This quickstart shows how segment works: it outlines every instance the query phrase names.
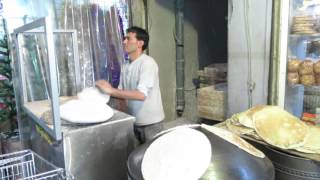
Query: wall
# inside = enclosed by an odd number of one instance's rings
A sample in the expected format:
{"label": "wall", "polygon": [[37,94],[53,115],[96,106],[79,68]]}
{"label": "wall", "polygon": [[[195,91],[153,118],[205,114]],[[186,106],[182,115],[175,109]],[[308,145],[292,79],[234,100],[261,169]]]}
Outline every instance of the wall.
{"label": "wall", "polygon": [[[209,64],[216,62],[226,62],[227,58],[227,37],[226,21],[225,17],[227,12],[227,4],[226,0],[221,2],[217,0],[212,1],[208,0],[197,1],[191,0],[186,0],[185,3],[185,87],[185,95],[186,105],[183,117],[196,121],[197,119],[197,108],[196,89],[192,79],[197,78],[197,70]],[[175,77],[175,44],[174,37],[175,25],[174,0],[148,0],[148,27],[151,39],[150,40],[149,51],[150,55],[154,57],[159,66],[160,72],[160,84],[165,112],[167,121],[176,119],[175,104],[175,91],[176,86]],[[139,22],[134,23],[139,24]]]}
{"label": "wall", "polygon": [[[248,92],[248,81],[252,76],[252,83],[254,83],[254,87],[252,93],[252,105],[263,104],[267,104],[268,88],[268,82],[270,51],[271,19],[272,1],[265,0],[259,1],[236,1],[228,0],[231,2],[229,12],[230,18],[228,28],[228,45],[229,61],[228,72],[229,70],[228,79],[228,90],[229,116],[235,113],[243,111],[250,107]],[[247,36],[245,18],[245,10],[247,10],[248,23],[247,30],[249,30],[250,36]],[[251,49],[251,69],[249,66],[249,49]],[[250,3],[246,6],[245,2]]]}
{"label": "wall", "polygon": [[161,91],[166,118],[165,120],[171,120],[175,119],[175,76],[176,78],[175,69],[175,45],[174,38],[173,34],[175,25],[175,18],[173,8],[174,8],[174,4],[172,0],[155,0],[157,1],[148,0],[148,27],[150,34],[150,40],[149,51],[150,55],[154,57],[157,62],[159,66],[160,82]]}

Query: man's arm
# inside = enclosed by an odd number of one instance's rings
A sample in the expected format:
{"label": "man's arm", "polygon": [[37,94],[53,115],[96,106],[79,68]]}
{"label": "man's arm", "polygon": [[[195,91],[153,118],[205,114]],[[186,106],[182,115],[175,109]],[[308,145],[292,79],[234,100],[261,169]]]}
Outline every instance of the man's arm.
{"label": "man's arm", "polygon": [[96,82],[96,86],[102,90],[104,92],[110,95],[111,96],[124,99],[143,100],[141,101],[145,100],[145,94],[137,90],[122,90],[114,88],[108,82],[104,80],[99,80]]}

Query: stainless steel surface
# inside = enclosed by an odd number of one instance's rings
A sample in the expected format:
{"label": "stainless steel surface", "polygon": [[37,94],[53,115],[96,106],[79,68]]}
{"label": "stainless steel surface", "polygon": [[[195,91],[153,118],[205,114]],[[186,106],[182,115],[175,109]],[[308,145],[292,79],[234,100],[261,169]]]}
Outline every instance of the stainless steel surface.
{"label": "stainless steel surface", "polygon": [[[267,157],[263,158],[258,158],[251,155],[242,150],[226,141],[211,133],[203,129],[198,129],[206,135],[209,139],[211,143],[213,152],[212,153],[212,159],[211,161],[213,165],[212,168],[208,169],[204,176],[207,174],[213,179],[232,180],[270,180],[274,179],[274,168],[271,162]],[[134,150],[129,156],[127,164],[130,178],[137,180],[142,180],[141,165],[144,153],[147,148],[152,142],[143,145]]]}
{"label": "stainless steel surface", "polygon": [[127,171],[126,164],[127,158],[134,147],[134,142],[133,127],[134,117],[125,114],[121,112],[116,111],[114,116],[108,121],[100,124],[82,125],[76,125],[62,126],[63,137],[61,141],[50,144],[36,129],[35,125],[33,125],[31,137],[31,149],[32,149],[46,159],[58,166],[64,168],[78,180],[99,180],[112,179],[119,180],[127,178]]}
{"label": "stainless steel surface", "polygon": [[269,147],[253,141],[250,142],[267,155],[273,163],[276,171],[275,176],[276,179],[281,180],[320,180],[320,162],[318,161],[313,161],[309,159],[296,156],[296,155],[289,154],[288,152],[281,152],[280,150],[276,150]]}

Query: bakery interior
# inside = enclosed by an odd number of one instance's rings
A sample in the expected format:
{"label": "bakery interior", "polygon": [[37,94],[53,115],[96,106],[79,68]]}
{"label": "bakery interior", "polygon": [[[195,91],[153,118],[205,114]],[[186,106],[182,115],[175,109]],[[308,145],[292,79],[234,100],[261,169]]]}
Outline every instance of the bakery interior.
{"label": "bakery interior", "polygon": [[[320,0],[249,1],[217,0],[55,0],[0,0],[0,172],[0,180],[25,179],[90,180],[153,179],[254,180],[258,179],[295,180],[309,180],[320,179]],[[143,27],[150,35],[149,45],[144,53],[154,58],[159,68],[159,81],[164,112],[163,130],[144,144],[137,145],[133,129],[136,117],[118,108],[116,99],[103,93],[95,87],[95,81],[102,79],[108,80],[116,88],[119,84],[121,68],[127,58],[123,45],[125,30],[132,26]]]}

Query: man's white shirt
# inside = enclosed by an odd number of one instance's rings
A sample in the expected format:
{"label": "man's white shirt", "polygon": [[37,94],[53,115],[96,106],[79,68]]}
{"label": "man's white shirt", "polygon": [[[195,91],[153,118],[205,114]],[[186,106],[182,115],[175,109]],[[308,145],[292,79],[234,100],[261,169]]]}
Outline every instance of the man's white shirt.
{"label": "man's white shirt", "polygon": [[154,59],[146,54],[142,54],[142,55],[132,62],[125,62],[122,66],[120,80],[119,89],[128,90],[137,90],[141,92],[145,95],[145,101],[137,100],[128,100],[128,110],[130,114],[136,117],[136,121],[135,124],[140,126],[145,125],[156,123],[162,121],[164,118],[164,114],[161,96],[159,84],[158,66]]}

